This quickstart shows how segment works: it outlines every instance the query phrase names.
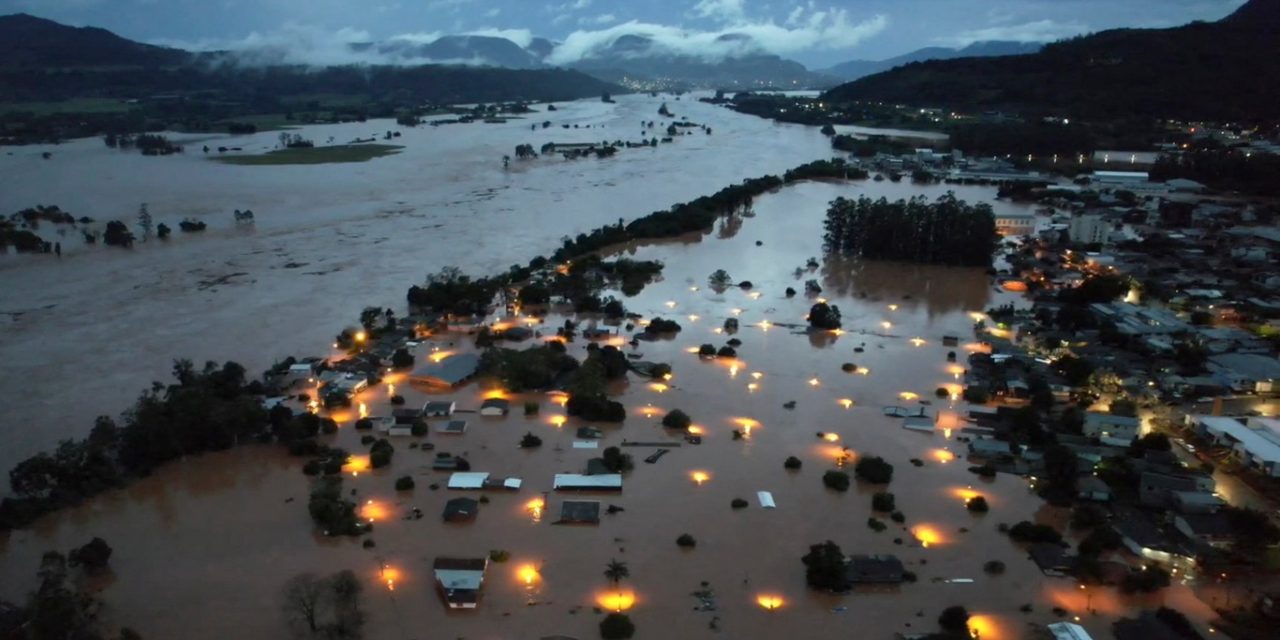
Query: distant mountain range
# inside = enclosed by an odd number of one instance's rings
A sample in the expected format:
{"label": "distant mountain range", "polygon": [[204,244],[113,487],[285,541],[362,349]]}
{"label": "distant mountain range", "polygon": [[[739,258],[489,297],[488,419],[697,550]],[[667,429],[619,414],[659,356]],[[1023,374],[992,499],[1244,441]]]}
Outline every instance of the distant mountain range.
{"label": "distant mountain range", "polygon": [[1171,29],[1124,29],[1107,31],[1046,45],[1040,52],[1026,55],[917,62],[841,85],[823,95],[831,102],[878,101],[974,111],[1011,110],[1026,113],[1101,119],[1169,117],[1179,119],[1275,121],[1280,100],[1280,3],[1275,0],[1250,0],[1233,14],[1215,23],[1199,22]]}
{"label": "distant mountain range", "polygon": [[1041,50],[1045,43],[1029,43],[1009,41],[983,41],[974,43],[959,49],[943,47],[927,47],[885,60],[853,60],[838,64],[826,69],[819,70],[820,73],[839,78],[844,81],[852,81],[910,63],[931,60],[943,60],[968,57],[988,57],[1031,54]]}
{"label": "distant mountain range", "polygon": [[118,36],[104,29],[89,27],[76,28],[24,14],[0,16],[0,68],[19,68],[34,69],[80,67],[125,66],[165,66],[187,63],[191,57],[190,52],[135,42]]}

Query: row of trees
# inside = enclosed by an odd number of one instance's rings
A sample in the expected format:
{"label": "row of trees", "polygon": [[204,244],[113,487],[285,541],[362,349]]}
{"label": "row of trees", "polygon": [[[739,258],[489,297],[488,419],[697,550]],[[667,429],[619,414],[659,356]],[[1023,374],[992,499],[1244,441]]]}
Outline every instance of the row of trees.
{"label": "row of trees", "polygon": [[923,196],[891,202],[883,198],[875,200],[865,197],[854,200],[838,198],[830,204],[827,214],[824,239],[828,250],[870,259],[900,260],[927,263],[989,267],[998,240],[991,207],[984,203],[970,205],[949,192],[930,204]]}
{"label": "row of trees", "polygon": [[87,439],[65,440],[52,452],[38,454],[19,463],[8,473],[13,496],[0,501],[0,530],[25,525],[46,512],[78,502],[126,482],[129,478],[146,475],[163,463],[187,455],[228,448],[242,441],[271,437],[272,420],[277,420],[283,432],[291,423],[290,416],[268,416],[255,394],[262,393],[262,383],[246,381],[244,368],[235,362],[209,363],[197,370],[189,360],[178,360],[173,368],[174,384],[153,383],[122,416],[122,424],[104,416],[98,418]]}

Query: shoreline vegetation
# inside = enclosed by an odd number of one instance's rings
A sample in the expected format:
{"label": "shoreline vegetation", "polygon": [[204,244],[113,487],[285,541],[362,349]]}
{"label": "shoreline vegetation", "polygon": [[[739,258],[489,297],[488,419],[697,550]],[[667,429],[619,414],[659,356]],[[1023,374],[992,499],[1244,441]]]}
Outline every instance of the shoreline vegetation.
{"label": "shoreline vegetation", "polygon": [[[199,371],[187,360],[176,360],[173,371],[175,384],[153,383],[121,417],[121,423],[105,415],[98,418],[86,439],[62,441],[54,451],[37,454],[16,465],[8,474],[13,495],[0,500],[0,532],[27,526],[42,516],[144,477],[166,462],[189,455],[230,448],[244,442],[276,442],[287,446],[292,454],[320,460],[322,470],[338,472],[348,453],[318,444],[317,435],[337,431],[333,420],[310,413],[295,414],[286,407],[264,408],[261,400],[269,389],[263,381],[247,379],[244,367],[234,362],[209,362]],[[448,314],[471,314],[486,311],[499,291],[520,285],[520,300],[533,304],[549,300],[548,284],[555,281],[544,274],[535,280],[535,272],[558,273],[554,263],[580,259],[621,243],[675,237],[692,231],[709,232],[717,219],[750,205],[753,198],[785,185],[808,179],[867,179],[867,172],[839,161],[819,160],[790,169],[781,176],[764,176],[727,187],[714,194],[644,216],[627,224],[608,225],[563,241],[550,260],[540,256],[499,276],[475,279],[447,268],[424,287],[412,286],[407,295],[410,307]],[[544,358],[563,365],[582,394],[574,409],[583,416],[617,417],[621,405],[606,398],[602,381],[625,373],[625,361],[606,348],[592,353],[578,369],[553,357]],[[643,286],[661,266],[620,260],[609,264],[625,290]],[[351,533],[349,501],[338,500],[312,509],[327,530]],[[579,294],[577,308],[586,312],[621,310],[621,304],[606,310],[607,303],[589,291]],[[505,368],[495,365],[523,352],[501,350],[507,357],[493,358],[495,372]],[[665,332],[679,331],[678,323],[653,321]],[[490,339],[483,331],[476,341]]]}
{"label": "shoreline vegetation", "polygon": [[305,165],[366,162],[370,160],[399,153],[405,147],[401,145],[377,144],[347,144],[317,147],[283,148],[260,154],[226,156],[212,158],[218,162],[232,165],[249,166],[280,165]]}

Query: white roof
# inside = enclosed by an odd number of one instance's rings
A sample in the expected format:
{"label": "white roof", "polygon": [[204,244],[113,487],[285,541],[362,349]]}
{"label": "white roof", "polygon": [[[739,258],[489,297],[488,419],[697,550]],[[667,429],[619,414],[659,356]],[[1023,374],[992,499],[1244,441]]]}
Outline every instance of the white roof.
{"label": "white roof", "polygon": [[484,483],[488,478],[490,474],[486,472],[456,472],[451,475],[447,486],[451,489],[479,489],[483,487]]}
{"label": "white roof", "polygon": [[776,507],[776,504],[771,493],[767,491],[758,491],[757,494],[758,500],[762,508],[771,509]]}
{"label": "white roof", "polygon": [[308,363],[297,363],[290,365],[289,372],[298,372],[311,373],[313,369],[312,365]]}
{"label": "white roof", "polygon": [[1058,622],[1047,625],[1048,630],[1052,633],[1055,640],[1092,640],[1090,634],[1080,625],[1069,622]]}
{"label": "white roof", "polygon": [[522,484],[522,480],[519,478],[507,478],[503,480],[503,486],[508,489],[517,490],[521,488]]}
{"label": "white roof", "polygon": [[614,474],[586,475],[580,474],[555,474],[554,478],[553,487],[557,489],[564,488],[571,488],[622,487],[622,474]]}
{"label": "white roof", "polygon": [[1195,420],[1215,435],[1226,435],[1239,442],[1250,455],[1263,461],[1275,463],[1280,462],[1280,438],[1271,432],[1260,429],[1253,429],[1231,418],[1211,416],[1198,416]]}
{"label": "white roof", "polygon": [[574,441],[572,444],[572,448],[577,449],[596,449],[599,447],[599,443],[596,441]]}

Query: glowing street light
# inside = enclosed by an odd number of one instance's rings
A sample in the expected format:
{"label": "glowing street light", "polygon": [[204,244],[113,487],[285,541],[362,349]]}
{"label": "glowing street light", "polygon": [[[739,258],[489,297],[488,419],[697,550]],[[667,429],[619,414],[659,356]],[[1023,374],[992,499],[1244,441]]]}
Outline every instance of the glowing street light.
{"label": "glowing street light", "polygon": [[701,471],[695,471],[690,474],[692,479],[699,487],[711,477],[705,472]]}
{"label": "glowing street light", "polygon": [[854,400],[847,398],[842,398],[836,401],[846,409],[850,409],[854,404]]}

